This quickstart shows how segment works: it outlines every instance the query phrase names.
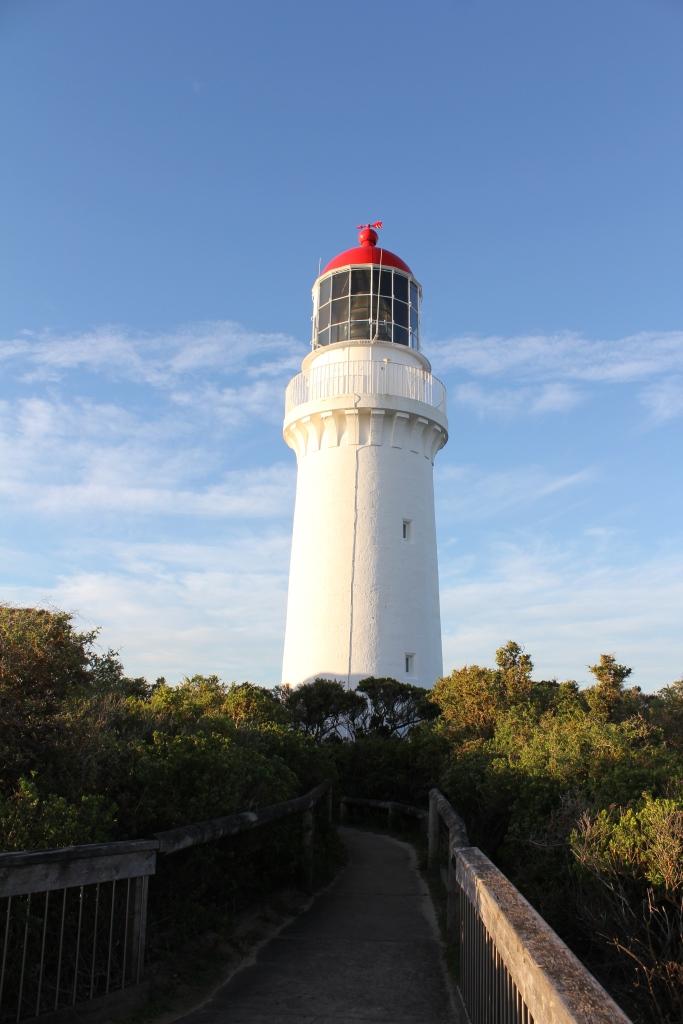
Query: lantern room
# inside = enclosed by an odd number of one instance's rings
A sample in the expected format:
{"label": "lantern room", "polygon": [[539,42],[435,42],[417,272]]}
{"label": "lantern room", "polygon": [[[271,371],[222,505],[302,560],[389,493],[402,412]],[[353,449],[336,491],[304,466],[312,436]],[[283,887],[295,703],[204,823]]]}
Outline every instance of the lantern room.
{"label": "lantern room", "polygon": [[378,235],[375,229],[380,223],[361,226],[358,247],[343,252],[330,261],[316,281],[313,290],[312,345],[313,349],[338,343],[351,342],[359,343],[390,342],[419,350],[419,314],[421,287],[404,261],[389,251],[377,246]]}

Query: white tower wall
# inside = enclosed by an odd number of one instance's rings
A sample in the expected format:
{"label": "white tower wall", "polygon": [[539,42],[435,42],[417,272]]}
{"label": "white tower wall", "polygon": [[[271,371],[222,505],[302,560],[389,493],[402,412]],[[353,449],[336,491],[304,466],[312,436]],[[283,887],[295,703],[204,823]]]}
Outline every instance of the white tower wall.
{"label": "white tower wall", "polygon": [[313,351],[304,361],[303,371],[289,386],[283,437],[296,453],[298,466],[282,681],[295,685],[323,676],[342,680],[352,685],[368,675],[385,676],[429,686],[442,674],[442,662],[433,485],[433,459],[448,437],[444,393],[423,355],[406,347],[376,342],[369,344],[344,343]]}

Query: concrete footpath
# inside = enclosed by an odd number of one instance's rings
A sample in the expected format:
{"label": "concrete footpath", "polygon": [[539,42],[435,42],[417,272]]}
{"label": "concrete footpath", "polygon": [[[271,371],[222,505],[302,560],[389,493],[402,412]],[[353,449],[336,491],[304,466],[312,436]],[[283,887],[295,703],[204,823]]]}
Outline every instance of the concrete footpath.
{"label": "concrete footpath", "polygon": [[241,970],[204,1005],[181,1018],[178,1024],[321,1024],[348,1022],[377,1024],[456,1024],[450,998],[442,961],[442,949],[429,892],[417,870],[412,847],[386,836],[344,829],[340,832],[349,851],[349,862],[334,884],[303,914],[260,950],[254,964]]}

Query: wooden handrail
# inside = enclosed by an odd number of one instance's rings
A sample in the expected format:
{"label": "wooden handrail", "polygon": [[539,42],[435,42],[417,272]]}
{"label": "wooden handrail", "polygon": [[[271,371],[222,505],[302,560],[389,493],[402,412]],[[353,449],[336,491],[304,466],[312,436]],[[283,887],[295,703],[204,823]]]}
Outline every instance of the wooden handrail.
{"label": "wooden handrail", "polygon": [[386,810],[391,814],[401,814],[423,820],[427,818],[427,811],[416,806],[394,801],[387,801],[345,796],[340,798],[340,806],[343,818],[346,805],[355,805]]}
{"label": "wooden handrail", "polygon": [[480,849],[469,845],[465,825],[443,794],[434,788],[430,793],[429,864],[437,867],[441,848],[440,837],[442,823],[448,833],[447,854],[447,926],[450,938],[458,945],[458,989],[464,1008],[471,1019],[489,1022],[507,1021],[518,1005],[524,1006],[528,1015],[540,1024],[631,1024],[628,1018],[594,977],[515,887]]}
{"label": "wooden handrail", "polygon": [[234,835],[259,827],[290,815],[310,810],[329,791],[330,783],[326,781],[320,784],[308,793],[298,798],[252,811],[248,811],[156,833],[155,837],[159,845],[159,853],[170,854],[189,847]]}

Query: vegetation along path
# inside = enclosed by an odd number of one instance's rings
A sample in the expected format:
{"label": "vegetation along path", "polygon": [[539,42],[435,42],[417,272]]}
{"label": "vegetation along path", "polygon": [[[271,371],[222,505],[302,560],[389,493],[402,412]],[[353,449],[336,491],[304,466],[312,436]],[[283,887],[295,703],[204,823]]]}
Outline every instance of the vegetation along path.
{"label": "vegetation along path", "polygon": [[452,1008],[444,967],[440,939],[428,889],[419,875],[412,847],[386,836],[346,829],[341,831],[349,852],[349,863],[334,884],[302,915],[261,950],[255,963],[241,971],[200,1008],[183,1017],[179,1024],[319,1024],[354,1022],[405,1024],[455,1024],[457,1019]]}

